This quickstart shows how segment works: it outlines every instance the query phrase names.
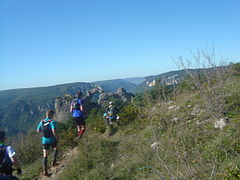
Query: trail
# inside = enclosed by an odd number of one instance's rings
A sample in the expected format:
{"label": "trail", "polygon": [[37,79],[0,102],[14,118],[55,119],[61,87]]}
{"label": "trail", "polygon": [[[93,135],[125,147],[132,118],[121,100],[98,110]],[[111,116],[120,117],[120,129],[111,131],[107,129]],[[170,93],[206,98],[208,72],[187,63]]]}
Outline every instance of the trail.
{"label": "trail", "polygon": [[[67,151],[69,152],[67,152],[63,155],[63,159],[56,162],[60,165],[52,167],[50,166],[49,165],[48,172],[50,175],[49,177],[42,174],[39,175],[34,178],[34,180],[58,180],[61,175],[65,169],[69,164],[69,162],[79,154],[78,147],[78,146],[71,149]],[[112,134],[111,129],[108,128],[106,132],[100,136],[99,137],[103,139],[107,138]]]}
{"label": "trail", "polygon": [[76,147],[72,149],[71,149],[65,154],[63,155],[63,159],[60,161],[58,161],[59,165],[54,167],[50,167],[48,171],[50,175],[50,177],[45,176],[41,174],[34,178],[34,180],[57,180],[58,178],[64,170],[68,165],[70,160],[71,160],[74,156],[75,158],[78,153],[77,147]]}

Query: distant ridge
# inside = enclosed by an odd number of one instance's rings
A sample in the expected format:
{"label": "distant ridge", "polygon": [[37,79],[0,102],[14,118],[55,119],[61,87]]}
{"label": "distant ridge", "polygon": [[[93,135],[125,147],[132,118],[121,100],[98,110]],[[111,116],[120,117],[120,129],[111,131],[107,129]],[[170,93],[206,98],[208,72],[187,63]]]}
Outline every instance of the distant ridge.
{"label": "distant ridge", "polygon": [[182,71],[172,71],[169,72],[153,76],[140,77],[120,79],[107,80],[103,81],[98,81],[90,83],[82,82],[78,82],[55,85],[54,86],[29,88],[13,89],[0,91],[0,128],[4,128],[7,129],[8,133],[13,134],[24,131],[36,126],[37,121],[44,116],[46,109],[50,108],[54,108],[54,102],[57,96],[63,96],[67,94],[75,95],[77,91],[81,90],[84,94],[92,88],[99,87],[106,92],[115,92],[119,88],[124,88],[128,92],[137,93],[141,93],[149,89],[154,83],[156,79],[163,78],[169,81],[170,84],[173,81],[181,79],[185,73]]}

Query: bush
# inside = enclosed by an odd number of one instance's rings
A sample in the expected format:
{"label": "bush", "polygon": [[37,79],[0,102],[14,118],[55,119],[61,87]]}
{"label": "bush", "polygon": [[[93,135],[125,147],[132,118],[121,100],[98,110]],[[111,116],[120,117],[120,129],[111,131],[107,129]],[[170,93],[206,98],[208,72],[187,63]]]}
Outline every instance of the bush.
{"label": "bush", "polygon": [[34,131],[30,131],[28,134],[24,135],[20,135],[17,137],[15,137],[11,144],[15,150],[17,154],[19,161],[23,164],[28,164],[42,157],[42,150],[41,137],[38,133]]}
{"label": "bush", "polygon": [[237,64],[232,64],[232,67],[234,71],[234,75],[235,75],[239,76],[240,74],[240,63],[235,63]]}
{"label": "bush", "polygon": [[131,104],[127,105],[122,108],[120,114],[119,112],[120,119],[119,121],[120,125],[127,125],[135,120],[136,120],[136,119],[138,115],[136,106],[132,105],[134,104]]}
{"label": "bush", "polygon": [[100,139],[95,136],[93,137],[88,136],[88,140],[82,141],[79,145],[79,154],[77,158],[73,160],[72,164],[64,171],[63,176],[59,179],[94,179],[99,180],[110,179],[111,175],[109,169],[111,166],[111,164],[117,157],[118,152],[116,148],[118,143],[118,142]]}
{"label": "bush", "polygon": [[103,117],[103,112],[104,112],[102,108],[93,108],[90,112],[87,119],[86,118],[87,128],[95,132],[102,133],[104,133],[106,129],[105,128],[106,126],[105,121]]}

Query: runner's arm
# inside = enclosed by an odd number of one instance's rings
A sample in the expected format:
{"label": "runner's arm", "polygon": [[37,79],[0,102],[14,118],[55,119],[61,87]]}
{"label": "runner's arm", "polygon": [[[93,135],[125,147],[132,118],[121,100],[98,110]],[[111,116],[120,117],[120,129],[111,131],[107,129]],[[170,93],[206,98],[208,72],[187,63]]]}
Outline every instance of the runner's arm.
{"label": "runner's arm", "polygon": [[52,132],[55,137],[56,137],[57,134],[56,133],[55,129],[52,129]]}
{"label": "runner's arm", "polygon": [[81,99],[79,99],[78,102],[80,106],[81,107],[79,107],[81,112],[83,112],[84,108],[83,110],[83,103]]}
{"label": "runner's arm", "polygon": [[40,122],[37,128],[37,132],[41,132],[41,127],[42,123]]}
{"label": "runner's arm", "polygon": [[12,162],[14,167],[17,169],[21,169],[20,164],[17,158],[16,154],[14,150],[11,146],[8,146],[7,149],[8,155],[10,158]]}
{"label": "runner's arm", "polygon": [[52,120],[51,125],[52,132],[56,139],[58,139],[56,131],[55,132],[56,127],[56,123],[57,122],[53,121]]}
{"label": "runner's arm", "polygon": [[70,113],[72,113],[72,105],[70,105]]}
{"label": "runner's arm", "polygon": [[83,105],[80,105],[80,111],[83,112]]}
{"label": "runner's arm", "polygon": [[20,169],[20,167],[21,169],[20,164],[15,154],[11,159],[13,163],[14,167],[16,167],[16,169]]}

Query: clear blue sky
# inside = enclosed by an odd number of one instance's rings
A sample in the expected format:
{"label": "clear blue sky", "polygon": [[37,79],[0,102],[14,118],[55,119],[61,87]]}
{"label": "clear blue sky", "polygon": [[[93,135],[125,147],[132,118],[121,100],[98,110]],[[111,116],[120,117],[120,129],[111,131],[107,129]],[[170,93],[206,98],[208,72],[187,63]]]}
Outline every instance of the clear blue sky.
{"label": "clear blue sky", "polygon": [[213,41],[216,46],[221,49],[223,56],[233,61],[240,60],[240,0],[234,0],[0,0],[0,90],[8,89],[45,86],[75,82],[90,82],[110,79],[154,75],[178,69],[170,57],[177,57],[181,55],[188,55],[190,49],[194,50],[205,46],[204,41]]}

